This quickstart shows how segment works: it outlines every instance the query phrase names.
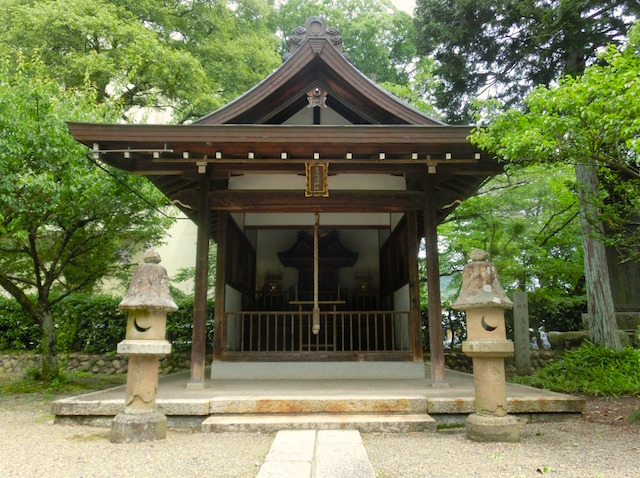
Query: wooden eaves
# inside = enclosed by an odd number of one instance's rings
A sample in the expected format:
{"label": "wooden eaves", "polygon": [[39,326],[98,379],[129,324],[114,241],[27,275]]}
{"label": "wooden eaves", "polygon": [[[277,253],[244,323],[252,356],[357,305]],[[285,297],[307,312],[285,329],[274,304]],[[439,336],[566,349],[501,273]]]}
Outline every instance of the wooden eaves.
{"label": "wooden eaves", "polygon": [[[146,176],[170,199],[177,199],[190,217],[195,213],[195,204],[189,200],[199,181],[198,166],[206,163],[213,190],[226,188],[212,184],[226,180],[233,175],[255,172],[304,173],[304,162],[317,157],[330,163],[330,173],[372,173],[402,175],[419,190],[426,174],[431,170],[437,188],[438,220],[442,220],[458,204],[476,191],[485,179],[500,171],[500,166],[489,156],[478,151],[467,139],[471,127],[439,125],[364,125],[334,126],[240,125],[236,124],[140,125],[67,123],[75,139],[91,148],[95,158],[123,170]],[[367,195],[363,192],[335,195],[330,200],[299,202],[299,210],[322,206],[333,211],[344,211],[355,202],[366,206],[367,210],[393,211],[419,209],[422,200],[411,190],[403,198],[383,192]],[[211,196],[211,209],[244,210],[276,210],[279,199],[291,205],[291,193],[271,194],[267,203],[254,193],[231,193],[217,192]]]}

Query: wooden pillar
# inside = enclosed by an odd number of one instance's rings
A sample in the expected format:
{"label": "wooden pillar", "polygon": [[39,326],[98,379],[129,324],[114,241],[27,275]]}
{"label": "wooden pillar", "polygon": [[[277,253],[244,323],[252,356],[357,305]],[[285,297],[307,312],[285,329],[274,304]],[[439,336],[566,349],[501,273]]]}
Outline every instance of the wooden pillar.
{"label": "wooden pillar", "polygon": [[408,242],[407,246],[408,256],[408,264],[409,278],[411,326],[409,331],[410,335],[410,342],[412,349],[414,361],[423,362],[422,333],[420,307],[418,260],[417,262],[419,238],[417,228],[417,223],[416,210],[407,211],[407,236]]}
{"label": "wooden pillar", "polygon": [[198,220],[196,254],[196,264],[192,339],[191,356],[191,374],[188,388],[204,388],[204,383],[206,346],[206,317],[207,313],[208,263],[211,222],[211,211],[209,205],[209,177],[204,173],[200,178],[198,198]]}
{"label": "wooden pillar", "polygon": [[225,350],[226,340],[225,302],[226,280],[227,233],[229,217],[227,211],[218,211],[217,238],[217,258],[216,277],[215,300],[214,323],[213,348],[213,361],[221,361]]}
{"label": "wooden pillar", "polygon": [[437,241],[437,231],[435,179],[434,175],[427,174],[424,184],[425,194],[424,224],[426,248],[426,264],[428,299],[429,327],[431,374],[432,386],[446,386],[443,339],[443,333],[441,315],[441,303],[438,248]]}

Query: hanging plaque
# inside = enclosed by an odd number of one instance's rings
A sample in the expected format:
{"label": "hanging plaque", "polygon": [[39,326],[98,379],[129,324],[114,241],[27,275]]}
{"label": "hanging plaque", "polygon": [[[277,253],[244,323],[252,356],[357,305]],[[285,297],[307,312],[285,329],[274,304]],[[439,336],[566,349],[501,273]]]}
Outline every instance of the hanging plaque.
{"label": "hanging plaque", "polygon": [[314,162],[305,162],[306,182],[306,186],[305,197],[329,197],[328,186],[328,162]]}

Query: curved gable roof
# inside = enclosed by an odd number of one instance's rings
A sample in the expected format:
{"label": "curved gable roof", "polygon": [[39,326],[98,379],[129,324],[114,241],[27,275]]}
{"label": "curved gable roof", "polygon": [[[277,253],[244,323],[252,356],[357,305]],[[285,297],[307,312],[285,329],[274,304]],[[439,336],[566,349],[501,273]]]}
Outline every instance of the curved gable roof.
{"label": "curved gable roof", "polygon": [[313,36],[307,38],[280,67],[264,80],[246,93],[219,109],[195,122],[195,124],[280,124],[307,105],[307,92],[317,87],[327,92],[326,104],[354,124],[374,124],[443,125],[445,124],[427,116],[385,91],[364,75],[349,62],[326,36]]}

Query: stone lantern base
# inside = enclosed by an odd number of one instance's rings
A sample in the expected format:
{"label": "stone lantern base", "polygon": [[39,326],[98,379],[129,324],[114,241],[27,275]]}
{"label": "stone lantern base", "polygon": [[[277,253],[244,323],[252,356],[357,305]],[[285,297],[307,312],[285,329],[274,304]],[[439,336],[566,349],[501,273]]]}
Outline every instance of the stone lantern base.
{"label": "stone lantern base", "polygon": [[507,415],[505,416],[487,416],[474,413],[469,415],[466,421],[466,433],[469,440],[480,442],[519,442],[521,425],[515,417]]}
{"label": "stone lantern base", "polygon": [[112,423],[110,441],[114,443],[128,443],[158,440],[166,438],[166,426],[167,420],[165,415],[158,412],[153,413],[135,414],[121,413],[115,416]]}

